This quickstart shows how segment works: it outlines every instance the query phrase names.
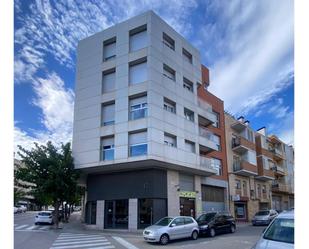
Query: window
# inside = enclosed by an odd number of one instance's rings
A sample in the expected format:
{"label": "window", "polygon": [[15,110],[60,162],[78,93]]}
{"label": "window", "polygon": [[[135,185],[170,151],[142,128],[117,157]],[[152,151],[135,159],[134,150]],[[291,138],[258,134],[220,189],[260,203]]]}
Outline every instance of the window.
{"label": "window", "polygon": [[116,37],[114,37],[108,40],[104,41],[103,46],[103,61],[107,61],[112,59],[116,57]]}
{"label": "window", "polygon": [[260,184],[257,184],[257,189],[258,197],[261,197],[261,188]]}
{"label": "window", "polygon": [[213,134],[212,139],[213,137],[213,142],[215,142],[217,147],[217,151],[221,151],[221,141],[220,136],[219,136],[215,134]]}
{"label": "window", "polygon": [[174,224],[177,226],[180,226],[184,225],[184,218],[175,218],[175,220],[171,223]]}
{"label": "window", "polygon": [[[202,197],[202,201],[215,202],[223,202],[225,201],[224,194],[224,188],[212,186],[206,185],[201,185]],[[210,213],[205,215],[207,216],[205,217],[204,218],[210,219],[209,220],[214,217]]]}
{"label": "window", "polygon": [[241,189],[241,181],[236,179],[235,182],[235,189]]}
{"label": "window", "polygon": [[166,98],[164,98],[164,110],[168,111],[172,113],[176,113],[176,103]]}
{"label": "window", "polygon": [[163,31],[163,44],[170,48],[170,49],[175,50],[175,41],[165,33]]}
{"label": "window", "polygon": [[247,131],[247,140],[248,140],[254,143],[255,142],[254,139],[254,137],[253,133],[254,135],[253,131],[249,130],[251,129],[246,129]]}
{"label": "window", "polygon": [[242,190],[243,188],[243,196],[247,196],[247,185],[246,181],[243,181]]}
{"label": "window", "polygon": [[254,151],[248,150],[247,154],[244,155],[244,159],[251,164],[256,165],[257,165],[256,158],[256,152]]}
{"label": "window", "polygon": [[192,54],[187,51],[187,50],[183,48],[182,51],[183,56],[184,60],[191,64],[192,64]]}
{"label": "window", "polygon": [[114,160],[114,137],[104,137],[102,138],[101,139],[101,160],[105,161],[110,160]]}
{"label": "window", "polygon": [[163,75],[168,78],[174,81],[176,80],[176,74],[175,70],[174,70],[165,64],[163,64]]}
{"label": "window", "polygon": [[130,98],[129,102],[130,110],[129,118],[130,120],[134,120],[142,118],[145,118],[147,115],[148,110],[147,101],[147,95],[145,95],[138,97]]}
{"label": "window", "polygon": [[189,152],[195,153],[195,143],[191,141],[187,140],[185,140],[185,150]]}
{"label": "window", "polygon": [[129,66],[129,81],[131,85],[143,82],[147,80],[147,58],[142,58],[140,59],[130,63]]}
{"label": "window", "polygon": [[129,133],[129,156],[131,157],[145,155],[147,154],[147,131],[138,131],[140,132],[135,132]]}
{"label": "window", "polygon": [[194,112],[186,108],[184,108],[184,115],[187,120],[194,122]]}
{"label": "window", "polygon": [[183,79],[183,87],[188,90],[188,91],[193,92],[193,82],[192,82],[186,78],[184,76]]}
{"label": "window", "polygon": [[262,192],[265,193],[266,193],[266,185],[263,185],[262,188]]}
{"label": "window", "polygon": [[130,38],[130,52],[136,51],[143,48],[147,46],[147,26],[146,24],[134,29],[129,32]]}
{"label": "window", "polygon": [[222,175],[222,161],[220,159],[212,158],[211,159],[211,164],[213,168],[217,171],[216,174],[217,175]]}
{"label": "window", "polygon": [[263,168],[267,170],[271,169],[270,168],[271,161],[266,158],[264,156],[262,157],[263,163]]}
{"label": "window", "polygon": [[115,114],[115,103],[113,102],[111,103],[106,103],[102,104],[102,124],[103,126],[112,125],[114,124]]}
{"label": "window", "polygon": [[215,114],[216,119],[214,123],[211,125],[217,128],[219,128],[220,118],[220,114],[216,112],[213,111],[213,114]]}
{"label": "window", "polygon": [[186,217],[184,218],[185,224],[190,224],[195,222],[191,219],[193,218]]}
{"label": "window", "polygon": [[177,147],[177,141],[176,136],[172,135],[168,133],[164,133],[164,144],[169,146],[172,147]]}
{"label": "window", "polygon": [[108,70],[103,72],[102,75],[102,93],[104,93],[112,91],[115,89],[115,68]]}

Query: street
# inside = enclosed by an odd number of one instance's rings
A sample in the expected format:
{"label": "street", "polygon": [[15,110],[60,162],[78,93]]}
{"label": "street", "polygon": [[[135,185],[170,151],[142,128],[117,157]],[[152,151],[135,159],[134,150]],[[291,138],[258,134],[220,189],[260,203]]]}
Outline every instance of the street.
{"label": "street", "polygon": [[[62,229],[55,230],[51,225],[34,225],[34,218],[37,212],[26,212],[26,213],[14,215],[14,249],[68,249],[72,248],[83,249],[144,249],[161,247],[160,245],[147,243],[144,241],[140,231],[136,233],[120,231],[104,232],[84,229],[79,220],[80,213],[73,213],[70,219],[70,223],[62,224]],[[256,242],[265,227],[254,227],[249,224],[239,224],[235,233],[219,235],[213,238],[205,237],[201,237],[195,241],[188,239],[172,241],[164,248],[180,248],[193,249],[198,248],[217,249],[250,249]]]}

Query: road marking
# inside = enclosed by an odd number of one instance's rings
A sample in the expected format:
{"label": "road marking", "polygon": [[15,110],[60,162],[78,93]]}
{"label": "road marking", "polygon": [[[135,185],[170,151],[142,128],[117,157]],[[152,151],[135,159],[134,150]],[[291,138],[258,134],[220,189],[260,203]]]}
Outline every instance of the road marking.
{"label": "road marking", "polygon": [[21,229],[27,227],[29,225],[22,225],[15,228],[16,229]]}
{"label": "road marking", "polygon": [[42,227],[40,227],[39,230],[46,230],[50,229],[50,227],[44,226]]}
{"label": "road marking", "polygon": [[78,239],[78,238],[83,239],[87,239],[94,238],[92,239],[98,238],[102,238],[102,236],[96,235],[88,235],[90,236],[86,235],[81,235],[75,236],[72,235],[68,236],[59,236],[58,239],[74,239],[74,238]]}
{"label": "road marking", "polygon": [[27,228],[25,229],[27,230],[32,230],[38,226],[33,225],[35,226],[31,226]]}
{"label": "road marking", "polygon": [[[76,248],[86,247],[93,246],[102,246],[102,244],[104,245],[103,243],[99,244],[95,243],[88,243],[90,244],[78,245],[73,245],[63,246],[51,245],[53,246],[49,249],[61,249]],[[113,247],[109,247],[111,248],[115,248],[114,245]]]}
{"label": "road marking", "polygon": [[93,240],[93,241],[102,239],[108,241],[103,237],[101,238],[79,238],[63,239],[61,238],[60,240],[58,237],[57,241],[62,242],[68,241],[72,241],[72,242],[76,241],[91,240],[89,239]]}
{"label": "road marking", "polygon": [[67,242],[57,242],[57,241],[53,244],[54,246],[59,245],[69,245],[85,243],[89,243],[93,242],[94,243],[98,243],[103,242],[102,245],[105,244],[110,244],[110,242],[109,242],[105,239],[101,240],[97,239],[98,240],[91,240],[79,241],[75,241],[67,240]]}
{"label": "road marking", "polygon": [[114,239],[123,246],[129,249],[140,249],[138,248],[125,240],[121,238],[116,236],[112,236],[113,240]]}

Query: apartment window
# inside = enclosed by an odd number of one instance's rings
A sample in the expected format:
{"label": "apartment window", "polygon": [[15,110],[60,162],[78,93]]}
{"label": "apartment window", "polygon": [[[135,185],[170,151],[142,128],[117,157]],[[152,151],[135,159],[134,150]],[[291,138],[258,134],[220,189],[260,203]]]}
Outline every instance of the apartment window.
{"label": "apartment window", "polygon": [[254,143],[254,135],[253,131],[249,130],[251,129],[246,129],[247,131],[247,140],[248,140]]}
{"label": "apartment window", "polygon": [[267,193],[266,189],[266,185],[263,185],[262,187],[262,191],[265,195],[266,191]]}
{"label": "apartment window", "polygon": [[261,185],[259,184],[257,184],[257,190],[258,196],[260,199],[261,195]]}
{"label": "apartment window", "polygon": [[114,160],[114,137],[112,136],[110,137],[105,137],[101,138],[101,160],[105,161],[110,160]]}
{"label": "apartment window", "polygon": [[131,157],[145,155],[147,154],[147,131],[145,130],[146,131],[141,131],[129,133],[129,156]]}
{"label": "apartment window", "polygon": [[256,152],[254,151],[248,150],[247,154],[245,156],[246,162],[247,160],[250,164],[257,165],[256,158]]}
{"label": "apartment window", "polygon": [[184,108],[184,115],[187,120],[194,122],[194,112],[186,108]]}
{"label": "apartment window", "polygon": [[243,188],[243,196],[247,196],[247,186],[246,181],[243,181],[242,190]]}
{"label": "apartment window", "polygon": [[211,164],[213,168],[217,171],[216,174],[217,175],[222,175],[222,161],[219,159],[215,158],[211,158]]}
{"label": "apartment window", "polygon": [[235,180],[235,189],[241,189],[241,181],[236,179]]}
{"label": "apartment window", "polygon": [[270,165],[271,161],[264,157],[262,157],[263,163],[263,168],[267,170],[271,169],[270,168]]}
{"label": "apartment window", "polygon": [[175,41],[169,36],[165,33],[163,31],[163,44],[170,48],[170,49],[175,50]]}
{"label": "apartment window", "polygon": [[191,64],[192,64],[192,54],[187,51],[187,50],[183,48],[182,51],[183,56],[184,60]]}
{"label": "apartment window", "polygon": [[193,92],[193,82],[192,82],[186,78],[184,76],[183,78],[183,85],[184,89],[189,90],[187,91]]}
{"label": "apartment window", "polygon": [[116,57],[116,37],[114,37],[108,40],[104,41],[103,46],[103,61],[107,61],[112,59]]}
{"label": "apartment window", "polygon": [[129,81],[131,85],[136,84],[143,82],[147,80],[147,57],[134,61],[129,64]]}
{"label": "apartment window", "polygon": [[213,142],[215,142],[217,147],[217,150],[220,151],[221,151],[221,141],[220,136],[219,136],[215,134],[213,134]]}
{"label": "apartment window", "polygon": [[147,101],[147,95],[142,95],[144,96],[134,97],[129,99],[130,112],[129,117],[130,120],[134,120],[142,118],[145,118],[147,115],[148,110]]}
{"label": "apartment window", "polygon": [[187,140],[185,140],[185,150],[192,153],[195,153],[195,143],[191,141]]}
{"label": "apartment window", "polygon": [[164,98],[164,106],[163,104],[164,110],[168,111],[172,113],[176,113],[176,103],[166,98]]}
{"label": "apartment window", "polygon": [[174,81],[176,80],[176,74],[175,70],[174,70],[165,64],[163,64],[163,75],[168,78]]}
{"label": "apartment window", "polygon": [[115,103],[113,102],[109,102],[111,103],[106,103],[102,104],[102,124],[103,126],[112,125],[114,124],[115,116]]}
{"label": "apartment window", "polygon": [[219,128],[220,118],[220,114],[216,112],[213,111],[213,114],[215,114],[216,119],[214,123],[211,125],[217,128]]}
{"label": "apartment window", "polygon": [[177,147],[176,136],[173,135],[168,133],[164,133],[164,144],[169,146],[172,147]]}
{"label": "apartment window", "polygon": [[130,38],[130,52],[136,51],[143,48],[147,46],[147,26],[146,24],[134,29],[129,32]]}
{"label": "apartment window", "polygon": [[103,72],[102,75],[102,93],[104,93],[112,91],[115,89],[115,68],[108,70]]}

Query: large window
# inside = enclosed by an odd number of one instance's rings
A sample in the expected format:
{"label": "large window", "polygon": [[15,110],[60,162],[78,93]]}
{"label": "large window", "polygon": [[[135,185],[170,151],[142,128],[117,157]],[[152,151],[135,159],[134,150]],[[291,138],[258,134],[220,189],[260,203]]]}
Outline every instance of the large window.
{"label": "large window", "polygon": [[195,143],[191,141],[187,140],[185,140],[185,150],[189,152],[195,153]]}
{"label": "large window", "polygon": [[214,123],[211,125],[217,128],[219,128],[220,124],[220,114],[216,112],[213,111],[213,114],[215,114],[216,119]]}
{"label": "large window", "polygon": [[103,72],[102,75],[102,93],[104,93],[112,91],[115,89],[115,68],[108,70]]}
{"label": "large window", "polygon": [[147,115],[148,108],[147,103],[147,95],[145,95],[138,97],[130,98],[129,102],[130,108],[130,113],[129,118],[130,120],[134,120],[142,118],[145,118]]}
{"label": "large window", "polygon": [[187,50],[183,48],[182,51],[183,56],[184,60],[191,64],[192,64],[192,54],[187,51]]}
{"label": "large window", "polygon": [[147,154],[147,131],[145,130],[143,131],[129,133],[129,156],[131,157],[145,155]]}
{"label": "large window", "polygon": [[110,160],[114,160],[114,137],[112,136],[108,137],[102,137],[101,140],[101,160],[105,161]]}
{"label": "large window", "polygon": [[102,125],[105,126],[109,125],[113,125],[115,121],[115,103],[113,102],[109,102],[111,103],[106,103],[102,104]]}
{"label": "large window", "polygon": [[220,142],[221,139],[219,138],[221,137],[215,134],[213,134],[213,140],[216,144],[218,152],[219,151],[221,151],[221,140]]}
{"label": "large window", "polygon": [[202,201],[213,202],[224,202],[224,188],[211,186],[206,185],[202,185]]}
{"label": "large window", "polygon": [[254,151],[248,150],[248,152],[244,155],[244,159],[251,164],[256,165],[257,165],[256,156],[256,152]]}
{"label": "large window", "polygon": [[147,24],[143,25],[130,31],[130,52],[136,51],[143,48],[147,46]]}
{"label": "large window", "polygon": [[103,61],[107,61],[112,59],[116,57],[116,37],[114,37],[108,40],[104,41],[103,46]]}
{"label": "large window", "polygon": [[164,110],[168,111],[172,113],[176,113],[176,103],[173,101],[166,98],[164,98],[164,106],[163,104]]}
{"label": "large window", "polygon": [[187,91],[193,92],[193,82],[192,82],[186,78],[184,76],[183,78],[183,85],[184,89],[189,90]]}
{"label": "large window", "polygon": [[222,161],[219,159],[215,158],[211,158],[211,163],[212,167],[216,170],[216,175],[222,175]]}
{"label": "large window", "polygon": [[164,144],[169,146],[172,147],[177,147],[177,141],[176,136],[173,135],[168,133],[164,133]]}
{"label": "large window", "polygon": [[174,81],[176,80],[176,74],[175,70],[174,70],[170,67],[165,64],[163,64],[163,75],[168,78]]}
{"label": "large window", "polygon": [[254,136],[254,132],[252,130],[248,129],[246,129],[247,133],[247,137],[246,135],[247,139],[248,140],[254,143],[255,142],[254,139],[255,141]]}
{"label": "large window", "polygon": [[141,58],[141,59],[134,61],[129,64],[129,81],[131,85],[143,82],[147,80],[147,58]]}
{"label": "large window", "polygon": [[169,36],[165,33],[163,31],[163,44],[173,50],[175,50],[175,41]]}
{"label": "large window", "polygon": [[188,120],[194,122],[194,112],[186,108],[184,108],[184,117]]}

